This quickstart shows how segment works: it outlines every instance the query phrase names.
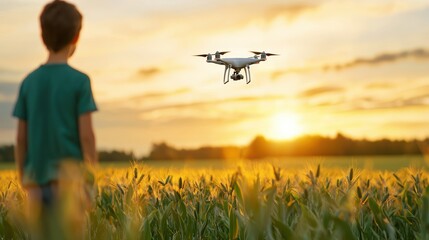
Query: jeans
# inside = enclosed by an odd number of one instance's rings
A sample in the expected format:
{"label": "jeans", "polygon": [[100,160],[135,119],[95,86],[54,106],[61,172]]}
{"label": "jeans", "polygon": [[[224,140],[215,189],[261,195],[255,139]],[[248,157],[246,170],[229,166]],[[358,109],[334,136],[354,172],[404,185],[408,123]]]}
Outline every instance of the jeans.
{"label": "jeans", "polygon": [[28,201],[34,203],[40,203],[41,210],[46,209],[52,209],[55,205],[58,199],[58,184],[55,180],[44,185],[38,186],[34,185],[25,187],[28,195]]}
{"label": "jeans", "polygon": [[49,182],[48,184],[40,185],[41,186],[34,185],[25,187],[28,197],[28,210],[27,214],[30,222],[32,235],[34,239],[55,239],[55,224],[56,216],[58,213],[57,205],[59,200],[58,195],[58,182]]}

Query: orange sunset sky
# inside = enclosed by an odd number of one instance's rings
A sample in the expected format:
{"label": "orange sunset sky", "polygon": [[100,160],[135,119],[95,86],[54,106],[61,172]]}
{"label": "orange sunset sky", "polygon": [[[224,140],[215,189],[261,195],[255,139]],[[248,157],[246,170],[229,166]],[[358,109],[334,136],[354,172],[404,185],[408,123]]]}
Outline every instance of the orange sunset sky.
{"label": "orange sunset sky", "polygon": [[[138,153],[147,153],[152,142],[166,141],[178,147],[193,147],[202,145],[247,144],[258,133],[276,139],[290,138],[304,134],[318,134],[332,136],[339,132],[358,138],[421,138],[429,136],[429,2],[421,0],[394,1],[374,0],[350,1],[346,0],[306,1],[251,0],[159,1],[131,0],[116,1],[110,0],[73,1],[84,15],[84,23],[77,51],[69,63],[90,76],[95,97],[100,111],[94,115],[97,143],[100,149],[117,149],[132,150]],[[20,82],[28,72],[36,68],[46,60],[46,53],[40,37],[38,16],[46,1],[26,0],[2,0],[0,11],[0,144],[14,143],[16,122],[11,116]],[[232,51],[224,57],[253,56],[248,51],[265,51],[281,54],[251,67],[252,83],[247,85],[242,81],[230,81],[227,85],[222,84],[223,66],[205,63],[205,59],[191,56],[216,51]]]}

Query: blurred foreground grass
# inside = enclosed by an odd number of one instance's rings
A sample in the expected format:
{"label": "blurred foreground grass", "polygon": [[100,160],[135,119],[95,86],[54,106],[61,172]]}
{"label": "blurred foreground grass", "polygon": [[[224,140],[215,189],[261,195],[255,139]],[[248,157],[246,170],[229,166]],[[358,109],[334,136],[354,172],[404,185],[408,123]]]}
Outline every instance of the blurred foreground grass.
{"label": "blurred foreground grass", "polygon": [[[324,168],[317,165],[299,169],[287,169],[268,164],[250,164],[243,162],[234,169],[185,169],[152,168],[146,165],[135,165],[128,168],[104,168],[95,172],[94,202],[89,212],[81,213],[86,219],[84,230],[86,239],[429,239],[429,195],[428,172],[417,168],[405,168],[394,172],[373,170]],[[24,216],[25,193],[17,183],[15,173],[11,171],[0,171],[0,236],[5,239],[29,239]]]}

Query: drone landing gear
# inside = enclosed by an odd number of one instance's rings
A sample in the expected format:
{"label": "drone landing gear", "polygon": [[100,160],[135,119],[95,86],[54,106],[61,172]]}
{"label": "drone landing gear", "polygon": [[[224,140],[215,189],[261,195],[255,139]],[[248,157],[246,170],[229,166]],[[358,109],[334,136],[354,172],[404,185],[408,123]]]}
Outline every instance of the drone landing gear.
{"label": "drone landing gear", "polygon": [[227,76],[229,76],[230,72],[231,66],[229,66],[225,65],[224,76],[224,83],[225,85],[228,81],[229,83],[229,80]]}
{"label": "drone landing gear", "polygon": [[[235,81],[241,80],[245,79],[243,75],[239,73],[241,69],[238,69],[238,72],[236,69],[234,72],[230,77],[231,79]],[[229,76],[231,68],[231,66],[225,66],[224,75],[224,84],[225,84],[230,81],[229,80],[228,76]],[[247,65],[244,69],[245,72],[246,82],[248,85],[251,81],[250,72],[250,67],[248,66]]]}

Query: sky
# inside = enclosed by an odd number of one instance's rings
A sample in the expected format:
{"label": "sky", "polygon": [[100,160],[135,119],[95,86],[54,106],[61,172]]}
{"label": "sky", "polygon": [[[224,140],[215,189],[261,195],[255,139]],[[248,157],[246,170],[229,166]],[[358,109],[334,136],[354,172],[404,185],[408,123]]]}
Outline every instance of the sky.
{"label": "sky", "polygon": [[[256,0],[155,1],[137,0],[85,0],[73,1],[84,16],[83,28],[76,53],[69,61],[70,65],[88,74],[91,78],[92,86],[99,111],[93,115],[98,148],[103,149],[119,149],[147,155],[152,144],[164,141],[176,147],[195,147],[205,145],[246,145],[258,134],[274,139],[286,139],[308,134],[335,136],[338,131],[350,137],[374,139],[386,138],[401,139],[429,137],[429,6],[429,2],[421,0],[394,1],[380,0],[314,0],[310,1]],[[2,0],[0,13],[0,144],[9,144],[15,141],[16,121],[11,116],[20,82],[30,72],[46,61],[47,53],[41,41],[38,17],[46,1],[26,0]],[[224,57],[254,57],[249,51],[264,51],[280,54],[251,67],[252,82],[232,81],[223,85],[223,66],[205,63],[205,59],[192,56],[216,51],[231,51]]]}

